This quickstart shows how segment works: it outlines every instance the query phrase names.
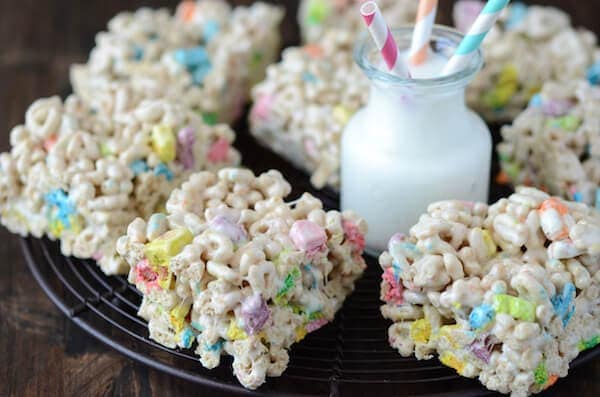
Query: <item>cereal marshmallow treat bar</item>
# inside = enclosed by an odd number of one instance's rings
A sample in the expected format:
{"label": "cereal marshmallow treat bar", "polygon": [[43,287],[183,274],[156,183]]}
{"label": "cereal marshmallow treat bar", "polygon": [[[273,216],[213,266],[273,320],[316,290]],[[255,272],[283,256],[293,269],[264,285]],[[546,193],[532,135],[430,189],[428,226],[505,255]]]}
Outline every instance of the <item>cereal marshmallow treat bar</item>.
{"label": "cereal marshmallow treat bar", "polygon": [[567,375],[569,364],[579,353],[600,343],[600,214],[584,204],[564,201],[536,189],[520,187],[509,199],[504,198],[488,208],[486,204],[450,201],[433,204],[410,231],[410,236],[395,235],[389,242],[389,250],[381,255],[380,262],[383,272],[381,288],[382,314],[395,323],[388,330],[390,344],[404,356],[415,354],[418,359],[428,359],[436,355],[443,364],[452,368],[465,377],[477,377],[488,389],[523,397],[547,389],[559,378]]}
{"label": "cereal marshmallow treat bar", "polygon": [[352,115],[366,102],[369,90],[368,81],[354,63],[351,52],[354,44],[354,35],[346,30],[329,30],[318,44],[311,44],[298,48],[289,48],[284,51],[282,61],[278,64],[269,66],[267,70],[267,78],[253,89],[252,95],[254,103],[250,116],[251,132],[261,143],[288,159],[298,167],[312,173],[311,183],[319,189],[327,185],[339,187],[340,142],[342,131]]}
{"label": "cereal marshmallow treat bar", "polygon": [[[502,122],[512,120],[526,107],[531,97],[538,92],[545,81],[552,80],[559,81],[596,76],[600,75],[599,65],[592,66],[597,55],[595,35],[590,31],[572,28],[569,15],[555,7],[527,6],[521,3],[512,3],[504,12],[495,26],[488,35],[482,46],[486,59],[486,64],[467,90],[467,100],[471,108],[483,115],[486,120]],[[483,6],[484,2],[468,0],[459,2],[455,5],[454,14],[455,22],[459,30],[466,31]]]}
{"label": "cereal marshmallow treat bar", "polygon": [[503,172],[499,175],[499,182],[509,182],[515,185],[522,184],[532,185],[569,199],[600,207],[600,113],[600,87],[591,86],[588,82],[575,80],[559,83],[550,81],[544,85],[542,92],[531,99],[529,106],[511,125],[502,128],[503,142],[498,145],[498,151]]}
{"label": "cereal marshmallow treat bar", "polygon": [[[360,33],[364,28],[364,23],[361,21],[358,9],[362,0],[301,0],[298,16],[298,21],[300,25],[302,36],[304,41],[309,43],[317,41],[323,36],[328,29],[335,28],[347,29],[356,34]],[[416,17],[418,5],[418,1],[414,0],[378,0],[377,2],[385,17],[394,27],[409,23],[414,23]]]}
{"label": "cereal marshmallow treat bar", "polygon": [[133,13],[129,12],[120,13],[109,22],[108,31],[99,33],[87,64],[73,66],[71,70],[71,81],[76,93],[86,100],[93,103],[101,92],[125,85],[133,89],[139,100],[165,98],[180,101],[202,114],[206,123],[230,122],[239,117],[249,97],[251,86],[263,78],[265,67],[276,59],[280,44],[279,26],[283,13],[279,8],[262,3],[232,9],[224,0],[201,0],[196,3],[191,1],[184,1],[179,5],[176,15],[171,15],[167,9],[156,10],[143,8]]}
{"label": "cereal marshmallow treat bar", "polygon": [[170,196],[166,206],[167,214],[154,214],[146,221],[139,218],[129,225],[126,236],[119,239],[117,249],[130,265],[129,279],[144,295],[139,315],[148,321],[150,337],[168,347],[195,348],[203,367],[213,368],[219,365],[221,354],[233,355],[233,369],[236,376],[245,387],[253,389],[261,385],[267,376],[280,376],[288,365],[288,347],[332,320],[366,266],[361,256],[364,246],[365,222],[352,213],[325,212],[320,201],[307,193],[291,204],[282,200],[292,189],[278,171],[270,171],[257,177],[251,171],[239,169],[223,169],[217,173],[203,172],[195,174]]}
{"label": "cereal marshmallow treat bar", "polygon": [[240,156],[230,145],[235,135],[226,125],[209,126],[202,121],[201,117],[186,107],[161,100],[144,101],[131,112],[123,114],[120,121],[88,107],[85,102],[75,96],[70,96],[64,103],[57,97],[38,100],[30,106],[25,117],[25,124],[15,127],[10,134],[11,152],[0,154],[0,220],[10,230],[23,236],[30,235],[60,240],[62,253],[82,258],[94,258],[106,274],[118,274],[128,271],[126,265],[116,254],[116,239],[126,231],[127,225],[138,216],[148,216],[162,207],[170,192],[193,171],[216,169],[239,162]]}

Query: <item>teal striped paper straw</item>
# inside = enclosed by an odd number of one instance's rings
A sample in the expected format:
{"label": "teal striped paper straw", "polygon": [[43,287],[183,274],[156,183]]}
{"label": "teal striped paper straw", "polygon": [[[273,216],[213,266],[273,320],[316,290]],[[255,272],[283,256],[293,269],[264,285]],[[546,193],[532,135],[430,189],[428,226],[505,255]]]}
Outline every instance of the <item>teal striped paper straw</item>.
{"label": "teal striped paper straw", "polygon": [[469,61],[472,54],[477,51],[486,36],[491,29],[505,7],[506,7],[510,0],[489,0],[475,21],[467,34],[461,42],[452,58],[448,61],[441,74],[445,76],[455,73],[465,68]]}

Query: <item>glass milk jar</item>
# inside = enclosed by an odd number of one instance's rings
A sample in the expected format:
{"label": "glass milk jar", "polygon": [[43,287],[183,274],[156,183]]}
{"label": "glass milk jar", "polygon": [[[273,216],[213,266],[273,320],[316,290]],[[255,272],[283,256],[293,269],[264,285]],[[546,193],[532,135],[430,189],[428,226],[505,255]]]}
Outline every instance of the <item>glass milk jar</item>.
{"label": "glass milk jar", "polygon": [[[465,88],[480,69],[483,61],[481,52],[477,52],[465,69],[445,77],[440,77],[442,68],[462,39],[462,35],[453,29],[435,26],[432,36],[432,49],[425,64],[410,68],[413,79],[404,79],[388,73],[384,67],[380,55],[370,37],[364,34],[355,47],[354,58],[371,82],[370,100],[366,106],[355,114],[346,127],[342,137],[341,160],[341,205],[344,210],[354,210],[367,220],[370,229],[366,239],[368,249],[373,252],[385,250],[390,237],[397,232],[407,233],[430,203],[451,199],[487,202],[488,194],[492,147],[489,129],[479,116],[466,107],[465,100]],[[412,26],[393,30],[400,49],[409,48],[412,32]],[[406,51],[399,56],[408,58]]]}

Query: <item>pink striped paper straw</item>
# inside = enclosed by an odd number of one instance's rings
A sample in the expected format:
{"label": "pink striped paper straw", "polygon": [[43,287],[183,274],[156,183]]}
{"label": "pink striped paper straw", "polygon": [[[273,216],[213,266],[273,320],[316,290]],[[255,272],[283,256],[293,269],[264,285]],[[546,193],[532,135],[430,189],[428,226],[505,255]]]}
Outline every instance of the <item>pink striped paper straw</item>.
{"label": "pink striped paper straw", "polygon": [[394,39],[391,31],[389,27],[386,23],[377,4],[373,1],[365,1],[360,8],[360,12],[378,49],[380,50],[383,58],[390,72],[402,78],[410,78],[409,71],[400,58],[398,47]]}
{"label": "pink striped paper straw", "polygon": [[414,65],[420,65],[426,60],[432,31],[436,16],[437,10],[438,0],[420,0],[415,26],[412,39],[412,43],[410,53],[410,63]]}

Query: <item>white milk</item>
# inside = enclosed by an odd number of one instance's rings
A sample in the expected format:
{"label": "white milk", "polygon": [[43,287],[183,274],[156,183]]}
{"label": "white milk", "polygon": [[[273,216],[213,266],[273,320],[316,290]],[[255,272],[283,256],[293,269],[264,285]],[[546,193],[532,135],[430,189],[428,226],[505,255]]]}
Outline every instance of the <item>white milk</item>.
{"label": "white milk", "polygon": [[[464,97],[466,85],[481,66],[481,58],[476,59],[468,74],[448,77],[442,81],[426,80],[438,76],[448,58],[440,54],[430,54],[427,63],[417,68],[411,66],[411,74],[416,80],[410,83],[389,80],[385,73],[365,69],[365,56],[359,62],[371,80],[371,96],[368,105],[357,113],[347,125],[342,138],[341,181],[341,204],[343,210],[353,210],[366,219],[369,225],[369,232],[366,237],[368,250],[378,252],[386,249],[389,238],[397,232],[407,233],[430,203],[450,199],[487,202],[492,148],[490,132],[482,119],[466,107]],[[457,33],[436,26],[437,34],[458,44],[460,37]],[[395,33],[402,34],[402,29]]]}
{"label": "white milk", "polygon": [[[420,65],[410,65],[409,67],[412,79],[428,79],[440,77],[442,71],[448,60],[446,56],[430,51],[429,51],[426,62]],[[409,52],[405,51],[400,54],[401,58],[404,60],[405,64],[409,64]],[[379,65],[380,68],[383,68],[383,65]]]}

